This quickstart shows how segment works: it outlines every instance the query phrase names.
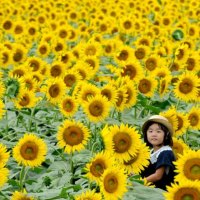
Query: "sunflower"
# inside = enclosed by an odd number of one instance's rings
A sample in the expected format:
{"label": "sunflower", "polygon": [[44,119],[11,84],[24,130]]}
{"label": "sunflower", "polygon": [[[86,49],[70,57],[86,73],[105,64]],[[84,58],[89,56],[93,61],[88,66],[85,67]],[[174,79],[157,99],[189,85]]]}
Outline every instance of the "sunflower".
{"label": "sunflower", "polygon": [[81,79],[81,77],[79,73],[75,70],[73,69],[69,69],[68,71],[67,69],[67,73],[66,71],[63,76],[63,80],[67,88],[69,89],[76,85]]}
{"label": "sunflower", "polygon": [[64,73],[66,69],[66,68],[65,64],[60,61],[55,61],[50,64],[50,68],[48,68],[49,72],[48,71],[49,76],[48,77],[56,78],[57,77],[63,77]]}
{"label": "sunflower", "polygon": [[61,54],[57,55],[57,60],[65,64],[65,68],[67,68],[71,67],[72,63],[74,62],[75,58],[72,52],[73,51],[65,50],[61,52],[59,53]]}
{"label": "sunflower", "polygon": [[5,145],[4,147],[4,145],[0,143],[0,168],[3,168],[6,164],[8,162],[9,156],[9,152],[7,152],[7,149]]}
{"label": "sunflower", "polygon": [[159,113],[159,114],[167,118],[168,120],[172,125],[174,131],[178,129],[179,123],[177,115],[177,111],[175,107],[176,106],[172,106],[167,110]]}
{"label": "sunflower", "polygon": [[102,131],[102,135],[105,146],[105,150],[107,150],[113,154],[115,158],[121,162],[122,164],[125,160],[126,162],[129,161],[134,156],[136,156],[139,149],[139,144],[141,143],[140,136],[137,130],[133,127],[129,127],[128,125],[122,124],[120,126],[114,125],[109,127],[105,127]]}
{"label": "sunflower", "polygon": [[200,117],[199,115],[200,111],[200,107],[195,106],[191,108],[187,116],[188,116],[189,124],[189,128],[193,129],[194,130],[200,130]]}
{"label": "sunflower", "polygon": [[77,62],[75,62],[77,63],[73,65],[73,69],[79,73],[80,75],[81,80],[88,80],[92,78],[93,74],[94,73],[90,73],[90,70],[91,68],[89,64],[81,60]]}
{"label": "sunflower", "polygon": [[4,184],[8,181],[9,171],[7,168],[2,167],[1,169],[0,167],[0,188],[3,187]]}
{"label": "sunflower", "polygon": [[145,69],[148,71],[155,71],[153,70],[157,69],[157,67],[161,66],[161,62],[162,60],[160,56],[154,55],[150,55],[147,59],[146,58],[144,63],[145,65]]}
{"label": "sunflower", "polygon": [[169,92],[169,88],[171,81],[171,77],[169,76],[162,78],[159,80],[158,92],[161,98],[168,92]]}
{"label": "sunflower", "polygon": [[45,63],[41,58],[34,56],[30,57],[28,57],[26,61],[26,66],[33,72],[39,72],[45,64]]}
{"label": "sunflower", "polygon": [[89,139],[90,135],[89,129],[84,125],[80,122],[65,120],[60,126],[58,131],[57,134],[58,145],[60,148],[64,148],[64,151],[69,154],[75,152],[73,151],[78,151],[78,152],[84,149]]}
{"label": "sunflower", "polygon": [[122,16],[124,17],[120,18],[119,24],[120,28],[120,31],[123,33],[129,34],[133,32],[134,32],[134,25],[133,18],[128,16]]}
{"label": "sunflower", "polygon": [[13,28],[13,20],[9,18],[6,18],[2,20],[1,25],[3,30],[8,33],[11,33]]}
{"label": "sunflower", "polygon": [[116,52],[115,51],[114,59],[119,65],[123,65],[124,63],[131,62],[133,59],[134,61],[134,49],[127,45],[122,44],[122,46],[121,44]]}
{"label": "sunflower", "polygon": [[158,81],[154,79],[156,78],[152,76],[149,76],[141,78],[138,84],[138,90],[139,92],[147,97],[152,97],[154,94],[157,87],[158,82],[156,82]]}
{"label": "sunflower", "polygon": [[42,89],[42,91],[45,93],[47,98],[51,103],[55,104],[60,103],[61,99],[62,99],[66,92],[66,86],[64,82],[61,78],[51,78],[47,80],[46,87],[45,85]]}
{"label": "sunflower", "polygon": [[45,157],[47,153],[47,146],[43,139],[39,138],[39,137],[32,133],[25,133],[22,138],[18,141],[16,145],[13,149],[13,158],[19,163],[17,164],[21,164],[25,166],[35,167],[39,166],[45,161]]}
{"label": "sunflower", "polygon": [[19,44],[15,44],[13,45],[12,56],[12,62],[16,64],[23,63],[27,58],[27,50],[23,45]]}
{"label": "sunflower", "polygon": [[120,169],[116,167],[109,167],[109,168],[105,170],[102,176],[102,182],[100,182],[100,190],[106,200],[121,199],[126,192],[127,190],[127,185],[126,181],[127,177],[123,169]]}
{"label": "sunflower", "polygon": [[199,57],[198,52],[194,52],[196,51],[193,52],[189,55],[187,60],[186,63],[185,67],[188,71],[192,71],[194,72],[198,71],[198,64],[200,61]]}
{"label": "sunflower", "polygon": [[50,44],[49,43],[45,41],[42,41],[38,44],[36,52],[38,56],[42,58],[46,58],[49,54],[51,50],[50,48]]}
{"label": "sunflower", "polygon": [[94,157],[90,160],[90,162],[86,164],[86,172],[87,170],[86,177],[91,181],[97,181],[95,182],[100,183],[103,172],[108,168],[114,166],[115,162],[114,158],[112,157],[111,156],[108,152],[102,152],[96,153]]}
{"label": "sunflower", "polygon": [[164,192],[163,194],[166,200],[199,200],[200,198],[200,190],[199,183],[194,181],[185,181],[183,182],[177,183],[170,185],[172,186],[167,186],[167,192]]}
{"label": "sunflower", "polygon": [[179,157],[179,155],[183,155],[184,150],[185,151],[188,151],[190,149],[189,146],[187,146],[182,139],[178,139],[175,137],[171,138],[173,139],[173,146],[172,148],[176,158],[177,160]]}
{"label": "sunflower", "polygon": [[39,36],[38,32],[39,34],[39,28],[37,23],[32,21],[33,22],[29,22],[27,25],[27,27],[25,31],[26,31],[26,35],[28,35],[28,37],[32,39],[33,40],[34,40]]}
{"label": "sunflower", "polygon": [[101,44],[100,44],[97,42],[85,42],[87,43],[83,43],[80,48],[81,48],[81,51],[80,52],[83,57],[92,56],[99,57],[102,53],[102,48]]}
{"label": "sunflower", "polygon": [[75,200],[102,200],[102,195],[100,193],[96,193],[93,189],[92,191],[88,190],[84,192],[79,195],[77,195],[75,196]]}
{"label": "sunflower", "polygon": [[83,61],[89,65],[90,67],[90,71],[89,72],[91,75],[92,77],[99,69],[100,65],[100,61],[98,57],[94,56],[86,56],[88,57],[84,57],[83,60]]}
{"label": "sunflower", "polygon": [[31,108],[35,107],[35,106],[39,100],[39,98],[35,95],[34,91],[31,91],[24,88],[20,88],[20,90],[18,94],[17,93],[17,98],[13,100],[15,105],[17,109],[27,108]]}
{"label": "sunflower", "polygon": [[150,154],[150,150],[149,149],[145,144],[141,142],[139,149],[136,153],[136,155],[132,156],[131,157],[129,160],[125,161],[121,164],[122,168],[123,166],[129,175],[131,173],[138,174],[145,168],[143,167],[147,167],[149,163]]}
{"label": "sunflower", "polygon": [[84,102],[82,106],[83,106],[84,111],[86,114],[88,118],[91,122],[99,122],[104,120],[108,117],[110,109],[110,103],[106,97],[99,94],[100,95],[96,95],[92,97],[90,97],[89,96],[88,101]]}
{"label": "sunflower", "polygon": [[134,43],[134,44],[137,48],[138,45],[144,45],[150,47],[152,46],[152,43],[153,41],[151,37],[145,34],[146,35],[143,35],[137,38],[137,39]]}
{"label": "sunflower", "polygon": [[174,85],[174,90],[173,90],[176,97],[181,100],[188,102],[197,98],[198,92],[198,87],[200,86],[200,82],[198,78],[195,74],[191,72],[187,72],[187,73],[180,75],[179,74],[178,80]]}
{"label": "sunflower", "polygon": [[84,83],[83,81],[79,92],[78,93],[78,97],[81,103],[83,100],[83,102],[88,101],[89,97],[93,97],[97,95],[98,94],[100,94],[100,89],[96,86],[90,83],[88,83],[84,81]]}
{"label": "sunflower", "polygon": [[127,98],[128,94],[125,86],[121,86],[120,88],[116,88],[117,92],[117,100],[114,106],[115,106],[116,110],[121,112],[126,108],[126,104],[124,104],[128,101]]}
{"label": "sunflower", "polygon": [[23,20],[16,20],[18,21],[14,21],[12,32],[12,33],[15,38],[22,37],[24,35],[25,31],[25,25]]}
{"label": "sunflower", "polygon": [[12,194],[11,199],[12,200],[34,200],[34,198],[30,196],[25,192],[20,192],[16,191]]}
{"label": "sunflower", "polygon": [[148,57],[146,56],[149,56],[150,51],[149,47],[148,47],[144,45],[139,45],[135,48],[137,49],[134,49],[134,53],[133,54],[137,60],[144,60]]}
{"label": "sunflower", "polygon": [[65,51],[67,47],[66,43],[63,39],[59,38],[55,38],[57,39],[53,39],[51,46],[52,52],[53,53],[56,55],[58,55],[64,51]]}
{"label": "sunflower", "polygon": [[128,76],[131,80],[133,80],[137,83],[138,83],[140,79],[144,72],[143,73],[143,69],[141,65],[138,60],[134,60],[134,61],[124,63],[121,68],[120,75],[122,77]]}
{"label": "sunflower", "polygon": [[64,40],[65,38],[66,40],[69,34],[68,29],[68,27],[67,26],[63,27],[65,26],[60,26],[62,27],[58,27],[58,29],[56,31],[56,35],[58,35],[58,37]]}
{"label": "sunflower", "polygon": [[78,109],[78,103],[75,98],[76,97],[66,96],[65,96],[59,104],[59,108],[61,112],[64,116],[69,117],[67,116],[71,117],[75,114]]}
{"label": "sunflower", "polygon": [[199,183],[200,183],[200,150],[191,150],[191,149],[187,151],[184,151],[182,155],[179,155],[179,158],[174,163],[176,167],[176,168],[175,172],[179,173],[175,176],[175,181],[182,182],[187,181],[185,180],[196,181]]}
{"label": "sunflower", "polygon": [[188,114],[187,114],[183,112],[178,112],[177,111],[176,116],[178,120],[178,127],[175,131],[175,136],[179,136],[184,134],[187,130],[189,126]]}
{"label": "sunflower", "polygon": [[181,63],[183,63],[187,61],[189,54],[189,52],[188,45],[184,44],[181,44],[175,51],[175,61],[177,61]]}
{"label": "sunflower", "polygon": [[3,48],[1,48],[0,55],[0,63],[1,67],[6,68],[13,63],[12,56],[13,58],[13,54],[12,50],[9,49],[5,47]]}
{"label": "sunflower", "polygon": [[109,84],[107,84],[102,87],[100,92],[102,96],[105,96],[111,104],[115,105],[115,104],[117,101],[117,89],[112,85],[108,83]]}

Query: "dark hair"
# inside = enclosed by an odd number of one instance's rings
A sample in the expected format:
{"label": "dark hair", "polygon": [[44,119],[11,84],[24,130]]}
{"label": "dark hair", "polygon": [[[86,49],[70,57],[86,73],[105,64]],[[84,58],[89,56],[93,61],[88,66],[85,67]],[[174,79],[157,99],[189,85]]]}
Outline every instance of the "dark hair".
{"label": "dark hair", "polygon": [[158,124],[158,125],[161,129],[162,130],[164,131],[164,139],[163,144],[166,145],[173,146],[173,142],[171,134],[169,132],[168,128],[162,124],[157,122],[151,121],[149,121],[146,125],[143,133],[144,137],[144,142],[148,145],[146,146],[152,147],[152,144],[149,143],[147,139],[147,131],[150,125],[151,126],[152,124],[156,124],[154,123]]}

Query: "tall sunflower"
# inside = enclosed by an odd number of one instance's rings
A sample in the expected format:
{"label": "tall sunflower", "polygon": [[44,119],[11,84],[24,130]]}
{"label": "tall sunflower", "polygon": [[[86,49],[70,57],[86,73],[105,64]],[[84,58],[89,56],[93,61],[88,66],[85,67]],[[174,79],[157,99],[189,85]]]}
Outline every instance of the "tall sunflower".
{"label": "tall sunflower", "polygon": [[16,99],[13,100],[15,105],[17,109],[28,108],[32,108],[36,105],[39,100],[38,96],[37,98],[34,92],[32,91],[30,91],[24,88],[20,88],[20,90],[19,94],[18,94]]}
{"label": "tall sunflower", "polygon": [[67,73],[66,71],[63,76],[63,80],[65,84],[68,89],[72,88],[76,84],[81,80],[81,77],[79,73],[77,73],[79,72],[73,69],[69,69],[68,71],[67,69]]}
{"label": "tall sunflower", "polygon": [[179,157],[179,155],[182,155],[184,151],[188,151],[190,149],[189,145],[188,147],[186,143],[183,143],[185,142],[181,139],[179,139],[175,137],[173,137],[173,146],[172,148],[176,158],[177,160]]}
{"label": "tall sunflower", "polygon": [[35,199],[27,194],[28,193],[16,191],[12,194],[11,199],[12,200],[33,200]]}
{"label": "tall sunflower", "polygon": [[171,187],[167,186],[167,192],[164,193],[164,196],[166,200],[199,200],[200,198],[200,190],[199,183],[194,181],[186,181],[182,182],[173,184],[172,185]]}
{"label": "tall sunflower", "polygon": [[126,181],[127,177],[125,174],[124,170],[116,167],[109,167],[109,168],[105,170],[102,176],[102,182],[100,182],[100,191],[103,195],[106,200],[121,199],[126,192],[127,190],[127,185]]}
{"label": "tall sunflower", "polygon": [[65,96],[59,104],[59,108],[62,114],[67,117],[69,116],[71,117],[75,114],[78,109],[78,104],[75,98],[76,97],[70,96]]}
{"label": "tall sunflower", "polygon": [[52,103],[55,104],[60,103],[61,99],[62,99],[66,92],[66,87],[64,81],[60,78],[51,78],[47,80],[46,86],[43,87],[42,90],[46,95],[47,99]]}
{"label": "tall sunflower", "polygon": [[131,157],[129,160],[123,162],[121,165],[127,172],[129,174],[131,173],[138,174],[145,168],[143,167],[147,167],[149,163],[150,154],[150,150],[149,149],[145,144],[141,142],[141,144],[139,144],[139,149],[136,153],[136,155],[132,156]]}
{"label": "tall sunflower", "polygon": [[102,135],[105,146],[105,150],[111,152],[116,159],[122,163],[125,161],[127,162],[128,161],[137,154],[137,153],[139,149],[139,144],[141,143],[140,136],[137,130],[133,127],[129,127],[128,125],[122,124],[120,126],[114,125],[109,127],[105,127],[102,131]]}
{"label": "tall sunflower", "polygon": [[3,167],[1,168],[0,169],[0,188],[8,181],[9,171],[7,168]]}
{"label": "tall sunflower", "polygon": [[71,121],[69,120],[65,120],[60,126],[58,131],[57,134],[58,145],[60,148],[64,148],[64,151],[69,154],[74,152],[75,151],[80,151],[84,149],[89,139],[90,135],[90,133],[88,129],[85,125],[80,122]]}
{"label": "tall sunflower", "polygon": [[93,96],[95,97],[90,97],[87,102],[84,102],[82,106],[83,106],[84,111],[86,114],[89,120],[93,122],[99,122],[105,120],[107,116],[108,117],[110,109],[110,103],[106,97],[99,94],[100,95]]}
{"label": "tall sunflower", "polygon": [[0,143],[0,168],[3,168],[6,164],[8,162],[9,156],[9,152],[7,152],[7,149],[5,145],[4,147],[4,145]]}
{"label": "tall sunflower", "polygon": [[192,107],[189,111],[188,116],[187,114],[189,122],[189,128],[195,130],[200,130],[200,117],[199,115],[200,111],[200,107],[196,106]]}
{"label": "tall sunflower", "polygon": [[187,44],[181,44],[175,51],[175,61],[182,63],[185,63],[188,58],[189,54],[189,49]]}
{"label": "tall sunflower", "polygon": [[174,162],[175,166],[176,166],[176,170],[174,170],[178,173],[175,177],[175,181],[182,182],[189,180],[192,181],[197,181],[200,185],[200,150],[193,150],[189,149],[191,150],[186,151],[181,155],[179,156],[178,160]]}
{"label": "tall sunflower", "polygon": [[17,143],[13,149],[13,158],[19,163],[17,164],[21,164],[25,166],[35,167],[39,166],[45,161],[45,157],[47,153],[47,146],[43,139],[39,138],[39,137],[32,133],[25,133],[23,136]]}
{"label": "tall sunflower", "polygon": [[103,152],[96,153],[96,155],[91,159],[89,163],[86,164],[86,170],[87,172],[86,177],[91,181],[96,181],[98,184],[101,180],[101,178],[104,171],[108,168],[115,165],[115,161],[113,157],[111,157],[110,153],[101,151]]}
{"label": "tall sunflower", "polygon": [[138,84],[138,90],[139,92],[147,97],[152,97],[154,94],[157,87],[158,82],[157,81],[154,77],[150,76],[145,77],[141,78]]}
{"label": "tall sunflower", "polygon": [[92,191],[88,190],[84,192],[79,195],[75,195],[75,200],[102,200],[102,196],[101,193],[96,193],[93,189]]}
{"label": "tall sunflower", "polygon": [[55,78],[58,77],[63,77],[64,75],[64,71],[65,73],[66,68],[65,64],[60,61],[53,61],[55,62],[51,63],[50,68],[48,68],[49,72],[48,71],[49,77]]}
{"label": "tall sunflower", "polygon": [[188,102],[196,99],[198,94],[198,87],[200,87],[200,82],[198,78],[195,74],[191,72],[188,72],[183,74],[178,77],[178,81],[174,84],[174,90],[173,90],[176,97],[181,100]]}

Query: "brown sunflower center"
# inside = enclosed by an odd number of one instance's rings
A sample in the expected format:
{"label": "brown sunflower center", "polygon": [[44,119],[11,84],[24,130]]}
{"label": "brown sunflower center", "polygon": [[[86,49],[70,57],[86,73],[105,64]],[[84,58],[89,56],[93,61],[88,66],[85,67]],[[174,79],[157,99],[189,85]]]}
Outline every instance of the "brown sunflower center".
{"label": "brown sunflower center", "polygon": [[149,41],[146,39],[141,39],[139,42],[139,44],[143,45],[148,46],[150,45]]}
{"label": "brown sunflower center", "polygon": [[194,113],[190,114],[188,118],[191,126],[196,126],[199,122],[200,118],[199,120],[199,115],[197,113]]}
{"label": "brown sunflower center", "polygon": [[40,65],[38,61],[36,60],[32,60],[30,63],[30,67],[33,68],[33,71],[37,71],[38,70]]}
{"label": "brown sunflower center", "polygon": [[124,99],[123,93],[120,91],[118,91],[117,100],[116,104],[119,108],[122,103]]}
{"label": "brown sunflower center", "polygon": [[39,150],[37,145],[36,143],[31,141],[28,141],[22,145],[20,149],[20,153],[22,157],[26,160],[33,160],[37,157],[38,153],[38,149]]}
{"label": "brown sunflower center", "polygon": [[200,180],[200,159],[198,158],[194,158],[187,160],[185,164],[184,165],[184,173],[187,178],[191,180]]}
{"label": "brown sunflower center", "polygon": [[95,67],[95,61],[91,59],[86,59],[85,62],[89,64],[94,70]]}
{"label": "brown sunflower center", "polygon": [[67,63],[69,60],[69,55],[66,54],[61,56],[61,60],[63,63]]}
{"label": "brown sunflower center", "polygon": [[124,68],[122,73],[120,74],[123,76],[129,76],[131,80],[132,79],[136,76],[136,70],[134,66],[132,65],[126,65]]}
{"label": "brown sunflower center", "polygon": [[107,53],[111,53],[112,51],[112,46],[110,45],[106,45],[105,48],[105,52]]}
{"label": "brown sunflower center", "polygon": [[102,159],[98,159],[94,161],[94,163],[93,161],[91,166],[90,169],[91,173],[96,177],[100,177],[103,173],[106,167],[104,161]]}
{"label": "brown sunflower center", "polygon": [[150,81],[146,79],[141,79],[143,80],[140,80],[138,88],[140,92],[144,94],[148,93],[151,89],[151,82]]}
{"label": "brown sunflower center", "polygon": [[187,70],[193,71],[192,70],[194,69],[195,65],[195,60],[192,58],[188,58],[186,63],[187,65]]}
{"label": "brown sunflower center", "polygon": [[179,49],[179,51],[177,55],[177,59],[179,60],[183,59],[184,55],[184,50],[183,49]]}
{"label": "brown sunflower center", "polygon": [[166,88],[166,80],[162,80],[160,84],[160,94],[163,94]]}
{"label": "brown sunflower center", "polygon": [[15,27],[14,33],[15,31],[15,34],[21,34],[23,31],[23,27],[18,25]]}
{"label": "brown sunflower center", "polygon": [[61,30],[59,34],[60,37],[62,38],[66,38],[67,36],[67,31],[65,30]]}
{"label": "brown sunflower center", "polygon": [[128,166],[129,165],[133,164],[135,161],[136,163],[136,161],[138,158],[138,153],[137,155],[133,156],[135,157],[131,156],[131,159],[127,161],[124,161],[124,165]]}
{"label": "brown sunflower center", "polygon": [[3,27],[6,31],[7,30],[11,29],[12,25],[11,21],[6,21],[3,23]]}
{"label": "brown sunflower center", "polygon": [[20,62],[22,60],[23,56],[23,52],[22,51],[19,51],[15,52],[13,56],[13,60],[16,62]]}
{"label": "brown sunflower center", "polygon": [[32,27],[31,28],[30,27],[28,31],[30,35],[35,35],[36,31],[36,29]]}
{"label": "brown sunflower center", "polygon": [[24,75],[24,71],[23,71],[19,69],[18,69],[13,72],[13,76],[17,76],[20,77]]}
{"label": "brown sunflower center", "polygon": [[113,140],[114,144],[114,148],[115,152],[119,153],[123,153],[128,151],[130,149],[131,143],[131,137],[125,132],[118,132],[118,133],[114,135]]}
{"label": "brown sunflower center", "polygon": [[131,88],[127,88],[126,95],[127,93],[126,104],[128,104],[130,102],[133,96],[133,90],[132,92]]}
{"label": "brown sunflower center", "polygon": [[52,84],[54,85],[50,86],[49,91],[49,93],[51,97],[55,98],[59,95],[60,91],[60,89],[58,85],[59,84]]}
{"label": "brown sunflower center", "polygon": [[125,21],[123,24],[123,25],[125,29],[129,29],[133,26],[132,25],[131,21]]}
{"label": "brown sunflower center", "polygon": [[101,94],[107,98],[109,101],[111,99],[112,95],[110,90],[108,89],[103,89],[101,92]]}
{"label": "brown sunflower center", "polygon": [[84,134],[82,130],[80,130],[82,129],[76,126],[71,126],[67,127],[64,131],[63,136],[63,138],[66,143],[67,144],[71,146],[77,145],[81,143],[82,142],[84,138]]}
{"label": "brown sunflower center", "polygon": [[198,200],[200,196],[200,195],[197,189],[193,188],[189,188],[185,187],[187,188],[181,188],[175,193],[174,198],[174,199],[179,200]]}
{"label": "brown sunflower center", "polygon": [[89,111],[91,115],[97,117],[102,115],[104,109],[103,105],[101,101],[97,101],[97,100],[93,102],[89,105]]}
{"label": "brown sunflower center", "polygon": [[119,184],[118,181],[117,177],[111,173],[112,174],[109,174],[105,177],[104,182],[104,186],[105,190],[109,193],[114,193],[117,189]]}
{"label": "brown sunflower center", "polygon": [[64,77],[64,81],[67,87],[72,87],[73,85],[76,81],[76,77],[72,74],[69,74]]}
{"label": "brown sunflower center", "polygon": [[68,112],[72,111],[74,106],[73,107],[73,103],[72,100],[68,99],[63,102],[63,106],[64,110]]}
{"label": "brown sunflower center", "polygon": [[4,52],[2,55],[2,59],[4,64],[8,62],[7,61],[9,60],[9,55],[8,54]]}
{"label": "brown sunflower center", "polygon": [[26,106],[30,103],[30,99],[28,95],[24,95],[20,100],[19,104],[22,106]]}
{"label": "brown sunflower center", "polygon": [[58,52],[62,50],[63,50],[64,46],[63,48],[63,44],[59,43],[55,46],[55,51]]}
{"label": "brown sunflower center", "polygon": [[44,45],[40,47],[39,50],[40,54],[45,55],[47,52],[47,47]]}
{"label": "brown sunflower center", "polygon": [[51,69],[51,71],[50,72],[53,77],[56,77],[60,75],[62,71],[61,70],[61,66],[57,65],[54,65]]}
{"label": "brown sunflower center", "polygon": [[179,87],[179,91],[185,94],[187,94],[191,92],[193,88],[193,84],[191,80],[187,78],[186,78],[180,83]]}
{"label": "brown sunflower center", "polygon": [[33,82],[32,84],[31,80],[26,80],[25,85],[27,89],[32,90],[33,88]]}
{"label": "brown sunflower center", "polygon": [[129,55],[127,51],[126,50],[122,50],[117,58],[120,60],[126,61],[128,59]]}
{"label": "brown sunflower center", "polygon": [[97,51],[95,46],[91,46],[93,45],[89,46],[85,49],[85,55],[90,56],[91,56],[95,55]]}
{"label": "brown sunflower center", "polygon": [[135,51],[135,55],[137,59],[143,59],[145,56],[145,50],[143,48],[139,48]]}
{"label": "brown sunflower center", "polygon": [[154,70],[157,66],[157,62],[155,58],[148,58],[145,63],[146,68],[150,71]]}

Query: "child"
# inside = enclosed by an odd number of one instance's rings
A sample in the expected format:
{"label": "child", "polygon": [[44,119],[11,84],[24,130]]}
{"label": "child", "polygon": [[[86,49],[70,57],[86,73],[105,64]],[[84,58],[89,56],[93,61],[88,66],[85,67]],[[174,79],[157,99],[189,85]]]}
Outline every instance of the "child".
{"label": "child", "polygon": [[141,176],[146,178],[147,182],[151,182],[157,187],[155,188],[160,188],[164,190],[166,190],[166,186],[171,184],[173,182],[175,173],[174,172],[175,167],[174,169],[173,161],[175,161],[175,157],[171,147],[173,144],[172,137],[173,133],[173,129],[172,126],[166,118],[162,116],[158,115],[153,115],[144,123],[142,127],[142,131],[144,136],[144,142],[146,142],[147,146],[151,147],[152,148],[150,152],[150,162],[149,166],[144,169],[141,174]]}

